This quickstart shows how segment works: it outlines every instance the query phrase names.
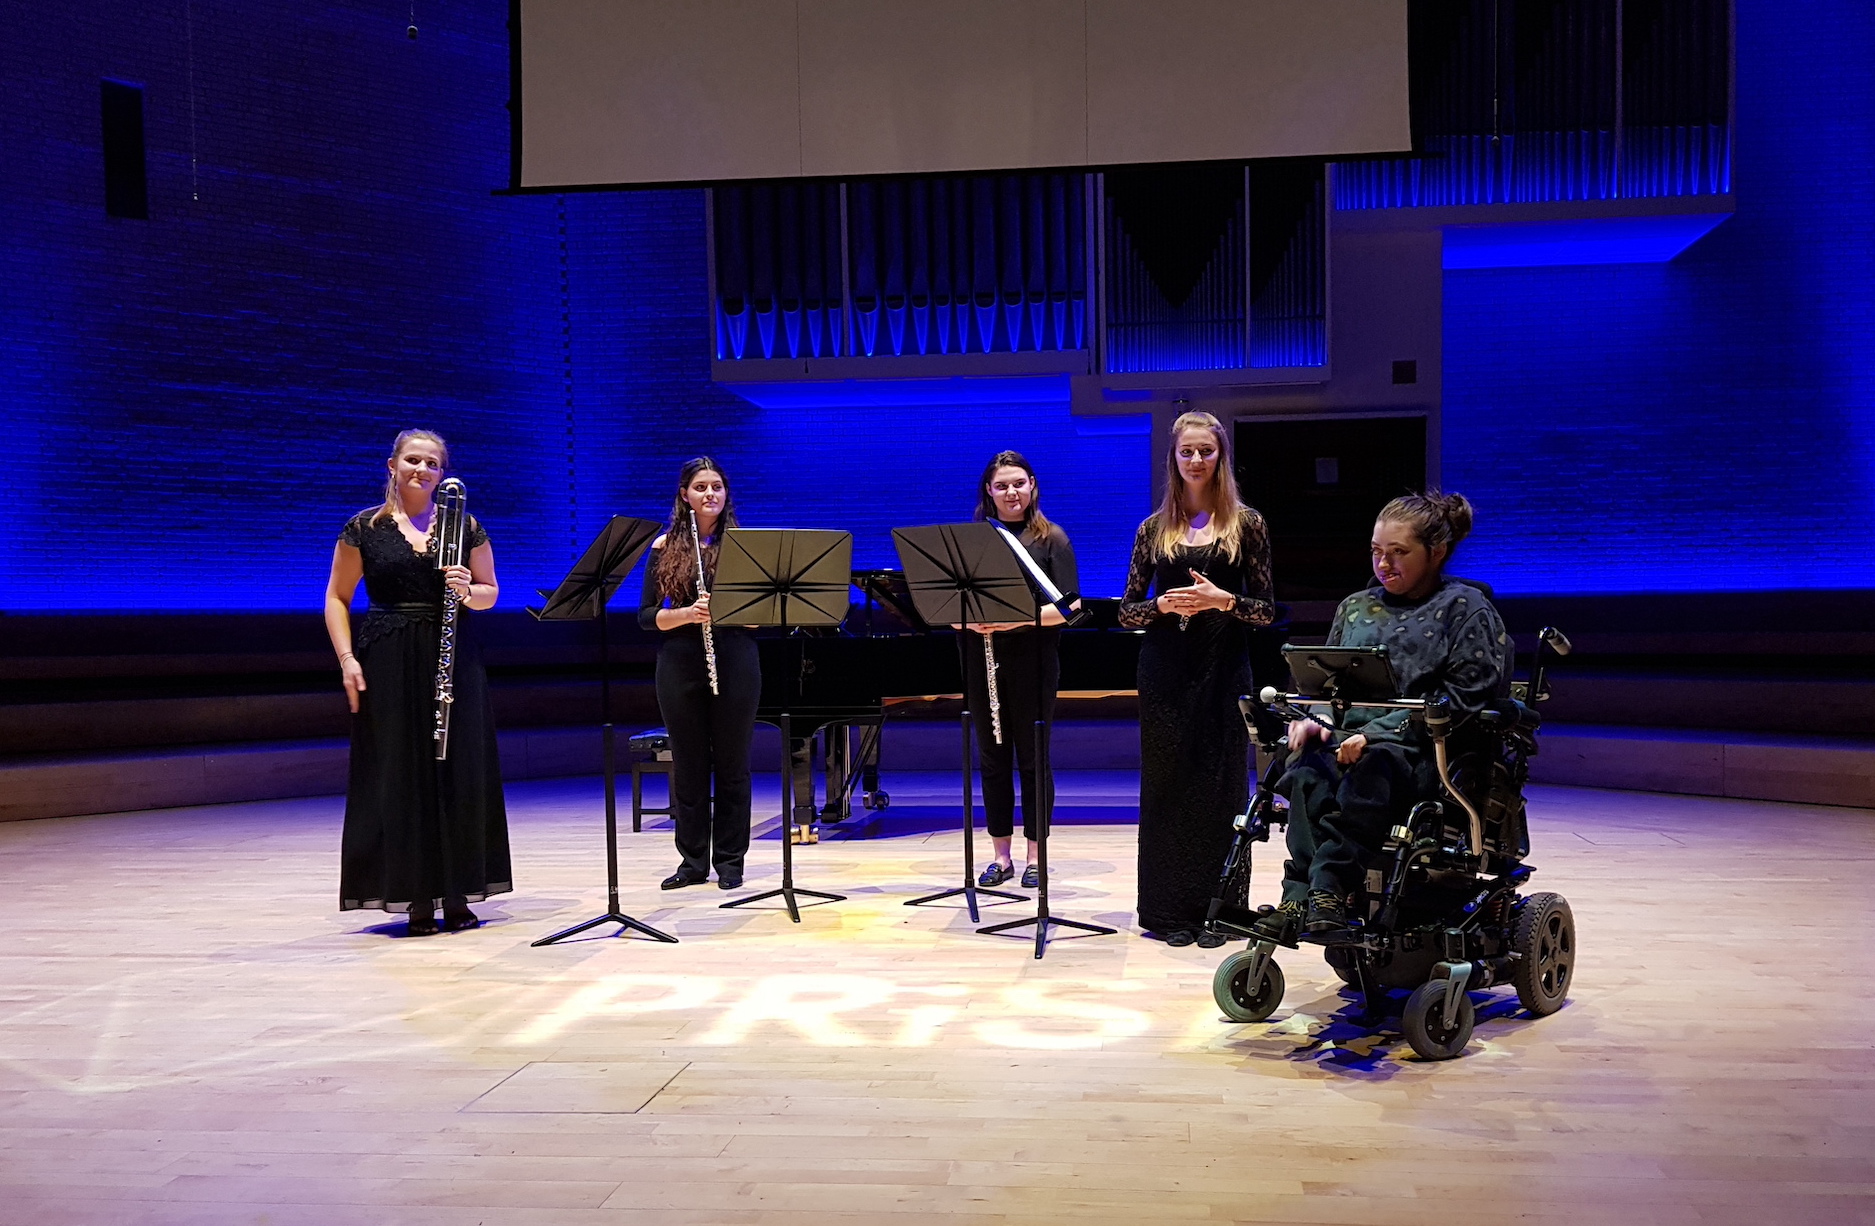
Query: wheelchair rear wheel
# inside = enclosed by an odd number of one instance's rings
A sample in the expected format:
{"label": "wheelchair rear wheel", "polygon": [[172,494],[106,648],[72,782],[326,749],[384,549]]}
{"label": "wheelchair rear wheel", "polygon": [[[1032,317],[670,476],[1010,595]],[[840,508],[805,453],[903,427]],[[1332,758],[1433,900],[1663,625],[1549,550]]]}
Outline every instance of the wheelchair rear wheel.
{"label": "wheelchair rear wheel", "polygon": [[1255,983],[1248,981],[1255,958],[1251,950],[1240,950],[1227,957],[1214,974],[1213,985],[1214,1001],[1232,1022],[1257,1022],[1267,1019],[1280,1004],[1286,988],[1285,978],[1279,965],[1272,959],[1265,958],[1262,971]]}
{"label": "wheelchair rear wheel", "polygon": [[1515,918],[1511,947],[1519,956],[1512,978],[1520,1003],[1532,1016],[1547,1016],[1562,1006],[1572,980],[1575,955],[1575,933],[1571,908],[1561,895],[1545,892],[1527,896]]}
{"label": "wheelchair rear wheel", "polygon": [[1409,998],[1402,1013],[1402,1028],[1409,1043],[1417,1055],[1426,1060],[1446,1060],[1461,1054],[1471,1037],[1475,1023],[1475,1009],[1467,995],[1461,992],[1452,1018],[1445,1017],[1448,984],[1444,979],[1436,979],[1419,986]]}

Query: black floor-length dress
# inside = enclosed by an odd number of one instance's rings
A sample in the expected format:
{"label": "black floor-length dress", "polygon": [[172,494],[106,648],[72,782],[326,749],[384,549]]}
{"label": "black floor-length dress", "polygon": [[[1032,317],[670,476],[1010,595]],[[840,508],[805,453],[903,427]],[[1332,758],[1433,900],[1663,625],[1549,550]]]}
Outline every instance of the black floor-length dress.
{"label": "black floor-length dress", "polygon": [[[352,723],[349,782],[342,840],[340,910],[379,909],[392,912],[431,911],[453,898],[475,902],[513,889],[494,721],[471,610],[459,611],[448,759],[440,763],[434,757],[435,684],[444,584],[431,554],[416,551],[389,515],[371,524],[371,510],[348,521],[340,539],[360,549],[370,607],[354,636],[353,648],[367,683]],[[484,529],[471,521],[470,549],[488,541]]]}
{"label": "black floor-length dress", "polygon": [[[1170,558],[1156,558],[1157,517],[1146,520],[1137,532],[1120,619],[1123,625],[1147,630],[1138,663],[1141,757],[1138,859],[1138,918],[1143,929],[1163,934],[1200,927],[1228,849],[1232,819],[1248,800],[1248,735],[1235,700],[1250,689],[1249,628],[1270,623],[1274,610],[1267,529],[1259,512],[1244,510],[1238,558],[1231,560],[1218,545],[1176,548]],[[1180,616],[1159,613],[1152,600],[1169,589],[1190,586],[1192,568],[1235,597],[1231,611],[1205,610],[1181,625]]]}

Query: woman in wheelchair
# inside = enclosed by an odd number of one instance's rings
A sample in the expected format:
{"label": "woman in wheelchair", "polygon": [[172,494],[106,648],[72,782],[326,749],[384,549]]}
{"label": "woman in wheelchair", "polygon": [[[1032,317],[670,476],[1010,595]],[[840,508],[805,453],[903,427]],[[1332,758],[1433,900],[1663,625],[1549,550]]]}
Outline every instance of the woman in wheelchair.
{"label": "woman in wheelchair", "polygon": [[[1437,768],[1425,729],[1403,710],[1378,711],[1355,708],[1336,733],[1316,722],[1298,721],[1288,725],[1288,767],[1276,790],[1290,802],[1282,902],[1254,925],[1257,934],[1290,945],[1300,936],[1331,944],[1348,934],[1348,906],[1389,831],[1418,801],[1439,795]],[[1464,496],[1433,491],[1396,498],[1381,510],[1374,527],[1370,551],[1376,585],[1341,601],[1326,641],[1331,646],[1384,646],[1404,698],[1449,697],[1456,724],[1510,694],[1512,645],[1501,618],[1483,590],[1443,575],[1443,569],[1472,526],[1473,510]]]}

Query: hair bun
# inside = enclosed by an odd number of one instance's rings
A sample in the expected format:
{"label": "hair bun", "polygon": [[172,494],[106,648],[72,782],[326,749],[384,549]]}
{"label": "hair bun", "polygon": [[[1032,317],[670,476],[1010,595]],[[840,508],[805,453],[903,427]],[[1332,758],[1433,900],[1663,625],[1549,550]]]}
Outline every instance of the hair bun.
{"label": "hair bun", "polygon": [[1431,495],[1437,500],[1446,522],[1450,545],[1454,547],[1468,535],[1474,523],[1474,513],[1472,505],[1463,494],[1439,494],[1435,492]]}
{"label": "hair bun", "polygon": [[1391,500],[1378,514],[1377,521],[1396,522],[1409,526],[1421,544],[1431,549],[1443,546],[1450,552],[1468,535],[1473,525],[1474,515],[1471,503],[1461,494],[1445,494],[1435,489],[1419,493],[1410,493]]}

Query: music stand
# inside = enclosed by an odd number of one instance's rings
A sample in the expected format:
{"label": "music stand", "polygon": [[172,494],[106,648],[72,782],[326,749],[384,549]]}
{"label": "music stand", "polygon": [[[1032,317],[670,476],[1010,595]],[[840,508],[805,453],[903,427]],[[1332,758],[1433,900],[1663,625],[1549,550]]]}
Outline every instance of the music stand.
{"label": "music stand", "polygon": [[[998,530],[987,523],[977,522],[894,529],[894,539],[916,611],[928,625],[963,625],[975,622],[1030,620],[1039,616],[1035,597],[1017,559],[1000,538]],[[967,690],[968,669],[964,631],[958,631],[959,668],[966,692],[962,719],[962,783],[963,885],[907,901],[904,906],[926,905],[962,894],[973,924],[980,920],[976,896],[982,894],[1017,902],[1028,901],[1026,896],[979,886],[975,880],[972,727]]]}
{"label": "music stand", "polygon": [[535,947],[552,944],[609,921],[669,944],[679,940],[621,912],[618,894],[616,785],[613,725],[610,712],[610,665],[607,604],[660,530],[656,522],[626,516],[613,517],[558,586],[547,593],[544,607],[527,609],[539,621],[598,620],[600,631],[600,663],[605,819],[609,908],[607,913],[531,943]]}
{"label": "music stand", "polygon": [[[850,603],[852,536],[842,530],[730,529],[723,535],[711,598],[711,621],[718,624],[759,627],[837,626],[845,619]],[[791,813],[792,790],[791,717],[784,709],[776,721],[781,737],[781,808],[782,882],[779,888],[720,904],[720,909],[731,909],[780,896],[793,922],[801,922],[797,896],[815,897],[825,903],[845,900],[846,896],[796,887],[793,879]]]}

